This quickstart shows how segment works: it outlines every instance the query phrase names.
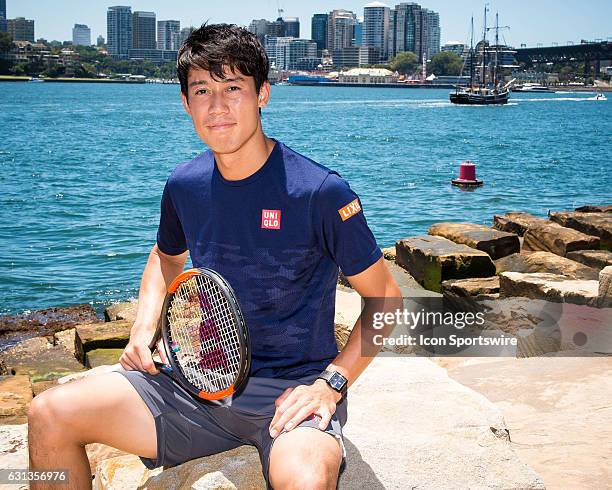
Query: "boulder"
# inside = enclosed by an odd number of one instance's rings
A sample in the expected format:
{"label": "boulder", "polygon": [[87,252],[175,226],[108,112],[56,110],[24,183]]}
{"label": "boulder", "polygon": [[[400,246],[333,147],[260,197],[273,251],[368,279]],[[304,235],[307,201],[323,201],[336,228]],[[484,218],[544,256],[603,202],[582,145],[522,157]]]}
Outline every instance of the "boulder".
{"label": "boulder", "polygon": [[122,489],[151,488],[144,485],[149,478],[162,472],[162,468],[151,470],[147,469],[141,461],[139,457],[134,455],[125,455],[104,460],[97,465],[93,486],[93,490],[109,490]]}
{"label": "boulder", "polygon": [[569,212],[554,212],[549,214],[551,220],[563,226],[575,229],[588,235],[596,236],[600,238],[600,248],[612,251],[612,213],[591,213]]}
{"label": "boulder", "polygon": [[546,223],[548,220],[523,212],[510,212],[503,215],[494,215],[494,228],[509,233],[514,233],[520,236],[523,236],[529,227],[541,223]]}
{"label": "boulder", "polygon": [[575,207],[575,211],[585,213],[597,213],[601,212],[606,213],[612,213],[612,205],[585,205],[587,206],[583,206],[576,208]]}
{"label": "boulder", "polygon": [[122,456],[128,456],[128,454],[124,452],[106,445],[97,443],[93,443],[85,446],[90,466],[92,476],[96,475],[96,469],[99,464],[106,460]]}
{"label": "boulder", "polygon": [[[536,252],[513,254],[495,261],[496,269],[497,273],[508,272],[535,273],[550,273],[563,275],[569,278],[577,279],[594,280],[598,279],[598,272],[597,270],[556,254],[549,252],[538,251]],[[583,253],[581,252],[570,252],[573,253]]]}
{"label": "boulder", "polygon": [[600,272],[599,276],[598,299],[598,306],[604,308],[612,308],[612,266],[607,266]]}
{"label": "boulder", "polygon": [[518,296],[555,302],[565,302],[574,304],[595,306],[597,302],[598,288],[598,281],[586,280],[571,280],[562,275],[546,273],[529,273],[505,272],[500,275],[500,297],[504,298]]}
{"label": "boulder", "polygon": [[442,282],[442,293],[448,305],[455,311],[474,312],[482,310],[481,302],[484,300],[496,300],[499,296],[499,277],[494,276],[486,278],[475,278],[448,280]]}
{"label": "boulder", "polygon": [[501,231],[482,225],[466,223],[439,223],[431,226],[428,232],[430,235],[441,236],[450,240],[456,243],[462,244],[485,252],[494,259],[497,259],[520,251],[520,246],[518,235]]}
{"label": "boulder", "polygon": [[472,277],[488,277],[495,274],[495,267],[490,257],[487,253],[477,250],[462,244],[458,244],[443,237],[426,235],[403,239],[397,242],[396,246],[397,254],[396,263],[407,270],[417,282],[429,290],[439,292],[441,291],[441,282],[448,279],[458,279]]}
{"label": "boulder", "polygon": [[63,347],[68,351],[73,353],[75,357],[80,363],[85,364],[85,353],[81,342],[74,327],[54,334],[54,343]]}
{"label": "boulder", "polygon": [[529,227],[524,236],[524,241],[523,248],[528,250],[537,251],[548,251],[564,257],[569,252],[577,250],[594,249],[598,249],[601,241],[598,237],[587,235],[579,231],[569,228],[564,227],[556,223],[550,222],[535,224]]}
{"label": "boulder", "polygon": [[604,267],[612,265],[612,252],[607,250],[584,250],[580,251],[568,252],[567,258],[581,263],[589,267],[599,270],[603,269]]}
{"label": "boulder", "polygon": [[0,376],[0,424],[21,424],[27,422],[27,411],[33,395],[28,375],[17,375],[15,376]]}
{"label": "boulder", "polygon": [[395,245],[391,247],[383,248],[382,250],[384,258],[391,261],[395,261],[396,256],[396,252]]}
{"label": "boulder", "polygon": [[96,316],[95,311],[90,304],[83,304],[66,307],[50,308],[31,312],[27,312],[17,315],[0,317],[0,332],[19,331],[35,330],[41,333],[52,333],[73,327],[77,324],[86,322],[91,323],[100,321]]}
{"label": "boulder", "polygon": [[83,324],[76,326],[78,336],[85,352],[96,349],[105,348],[124,348],[128,343],[133,323],[125,320],[119,320],[110,322]]}
{"label": "boulder", "polygon": [[93,368],[106,365],[112,365],[118,363],[121,355],[124,349],[95,349],[86,353],[86,367]]}
{"label": "boulder", "polygon": [[107,322],[121,320],[125,320],[133,323],[136,317],[138,301],[135,298],[127,302],[117,303],[108,306],[104,311],[104,315]]}
{"label": "boulder", "polygon": [[[451,378],[483,395],[501,410],[511,435],[512,446],[522,461],[531,466],[541,477],[547,488],[568,489],[605,488],[612,479],[612,469],[609,463],[612,437],[612,411],[610,407],[610,381],[612,377],[612,357],[578,357],[574,355],[570,357],[551,356],[522,359],[475,359],[458,366],[449,368],[448,373]],[[509,485],[508,488],[523,488],[519,485]]]}
{"label": "boulder", "polygon": [[45,380],[49,381],[64,376],[68,374],[85,370],[84,366],[74,357],[74,353],[69,351],[63,345],[54,345],[45,337],[35,337],[5,351],[0,354],[10,373],[29,375],[32,382]]}

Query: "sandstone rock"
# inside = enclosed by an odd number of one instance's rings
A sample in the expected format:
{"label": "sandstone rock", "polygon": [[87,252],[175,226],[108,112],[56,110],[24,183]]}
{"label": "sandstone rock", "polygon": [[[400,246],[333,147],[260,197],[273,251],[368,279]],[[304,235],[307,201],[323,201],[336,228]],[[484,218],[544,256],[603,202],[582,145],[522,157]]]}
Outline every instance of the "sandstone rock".
{"label": "sandstone rock", "polygon": [[564,227],[556,223],[550,222],[539,224],[535,224],[529,227],[524,236],[524,249],[535,251],[546,251],[554,253],[561,256],[565,256],[569,252],[577,250],[594,249],[598,249],[600,244],[600,238],[588,235],[573,229]]}
{"label": "sandstone rock", "polygon": [[456,243],[462,244],[485,252],[494,259],[497,259],[520,251],[520,245],[518,235],[501,231],[482,225],[466,223],[439,223],[431,226],[428,232],[430,235],[441,236],[450,240]]}
{"label": "sandstone rock", "polygon": [[85,353],[81,342],[77,335],[75,327],[54,334],[54,343],[63,347],[68,351],[73,353],[75,357],[80,363],[85,364]]}
{"label": "sandstone rock", "polygon": [[586,280],[570,280],[566,277],[558,274],[505,272],[500,275],[500,297],[504,298],[518,296],[555,302],[565,302],[574,304],[595,306],[597,302],[598,282]]}
{"label": "sandstone rock", "polygon": [[591,213],[569,212],[554,212],[549,215],[551,220],[560,224],[563,226],[575,229],[588,235],[596,236],[600,238],[600,248],[608,250],[612,250],[612,213]]}
{"label": "sandstone rock", "polygon": [[147,481],[150,477],[161,473],[162,468],[158,468],[154,470],[148,470],[136,455],[126,455],[105,460],[97,465],[93,489],[96,490],[105,490],[132,489],[141,488]]}
{"label": "sandstone rock", "polygon": [[548,220],[537,217],[528,213],[520,212],[510,212],[503,215],[494,215],[494,228],[505,232],[514,233],[520,236],[523,236],[529,227],[539,223],[546,223]]}
{"label": "sandstone rock", "polygon": [[[597,270],[578,263],[573,260],[548,252],[539,251],[537,252],[513,254],[495,261],[496,269],[497,273],[508,272],[535,273],[550,273],[563,275],[569,278],[576,279],[595,280],[599,277]],[[570,252],[573,253],[583,253],[581,252]]]}
{"label": "sandstone rock", "polygon": [[581,263],[596,270],[600,270],[607,266],[612,265],[612,252],[607,250],[584,250],[580,251],[568,252],[567,258]]}
{"label": "sandstone rock", "polygon": [[25,375],[18,375],[16,376],[0,376],[0,424],[21,424],[27,422],[27,411],[32,398],[32,391],[30,384],[29,377]]}
{"label": "sandstone rock", "polygon": [[[243,489],[264,490],[266,486],[263,477],[259,456],[255,447],[249,446],[243,446],[226,452],[194,460],[167,470],[150,478],[146,483],[147,490],[189,490],[193,488],[199,489],[218,488],[213,486],[201,486],[207,482],[211,483],[215,481],[227,485],[227,481],[236,488]],[[222,486],[218,487],[224,489],[229,487]]]}
{"label": "sandstone rock", "polygon": [[[0,468],[5,469],[28,469],[27,423],[20,425],[0,425]],[[13,484],[15,485],[2,484],[2,490],[26,490],[30,487],[26,484]]]}
{"label": "sandstone rock", "polygon": [[121,355],[124,349],[97,349],[87,352],[86,357],[86,367],[93,368],[106,365],[112,365],[118,363]]}
{"label": "sandstone rock", "polygon": [[109,306],[104,310],[104,314],[106,322],[121,320],[125,320],[133,323],[136,317],[138,301],[135,298],[127,302],[116,303]]}
{"label": "sandstone rock", "polygon": [[493,276],[486,278],[476,278],[449,280],[442,282],[442,292],[450,307],[456,311],[474,312],[482,310],[481,301],[495,299],[499,298],[499,277]]}
{"label": "sandstone rock", "polygon": [[96,469],[99,464],[106,460],[122,456],[129,456],[127,453],[103,444],[93,443],[85,446],[91,470],[92,477],[96,474]]}
{"label": "sandstone rock", "polygon": [[[512,446],[522,461],[531,466],[542,478],[547,488],[570,489],[607,487],[612,479],[612,469],[610,465],[612,430],[612,412],[610,408],[610,399],[612,372],[612,357],[560,357],[556,356],[524,359],[486,360],[486,364],[467,363],[448,369],[451,378],[484,395],[502,411],[511,436]],[[507,487],[521,488],[520,484]]]}
{"label": "sandstone rock", "polygon": [[217,471],[217,472],[208,473],[199,479],[191,485],[191,490],[237,490],[237,487],[224,476],[221,472]]}
{"label": "sandstone rock", "polygon": [[69,328],[79,323],[92,322],[99,321],[92,306],[87,304],[65,307],[44,309],[12,316],[6,316],[0,317],[0,332],[28,330],[34,330],[44,333],[51,333]]}
{"label": "sandstone rock", "polygon": [[437,236],[420,236],[403,239],[397,242],[396,246],[397,254],[396,263],[406,269],[424,288],[437,292],[441,291],[441,282],[448,279],[456,279],[472,277],[487,277],[495,274],[495,267],[489,255],[483,252],[461,244],[457,244],[447,239]]}
{"label": "sandstone rock", "polygon": [[53,387],[58,384],[57,379],[47,381],[45,380],[31,382],[31,390],[34,396],[37,396],[44,391]]}
{"label": "sandstone rock", "polygon": [[103,348],[124,348],[129,341],[130,331],[133,324],[131,322],[123,320],[101,323],[82,324],[76,327],[77,333],[85,352],[92,350]]}
{"label": "sandstone rock", "polygon": [[74,372],[82,371],[86,368],[75,358],[74,354],[61,345],[54,345],[45,337],[36,337],[28,340],[0,354],[11,374],[25,374],[30,376],[32,382],[44,380],[52,380]]}
{"label": "sandstone rock", "polygon": [[599,277],[598,295],[598,299],[597,306],[604,308],[612,308],[612,266],[607,266],[600,272]]}
{"label": "sandstone rock", "polygon": [[383,248],[382,250],[384,258],[391,261],[395,261],[396,256],[396,252],[395,245],[391,247]]}
{"label": "sandstone rock", "polygon": [[599,206],[589,205],[585,205],[587,206],[582,206],[575,209],[575,211],[585,213],[592,213],[597,212],[612,213],[612,205],[603,205]]}

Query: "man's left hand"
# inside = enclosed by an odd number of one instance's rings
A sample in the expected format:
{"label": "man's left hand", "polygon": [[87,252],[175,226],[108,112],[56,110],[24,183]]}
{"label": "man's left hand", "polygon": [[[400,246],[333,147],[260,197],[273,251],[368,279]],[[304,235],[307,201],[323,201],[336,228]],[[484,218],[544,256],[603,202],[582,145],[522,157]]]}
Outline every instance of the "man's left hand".
{"label": "man's left hand", "polygon": [[270,426],[270,434],[272,438],[277,437],[283,430],[290,431],[313,413],[320,417],[319,429],[324,430],[327,426],[336,410],[336,404],[341,400],[341,394],[332,389],[324,380],[318,379],[311,385],[300,385],[294,388],[287,388],[275,402],[276,410]]}

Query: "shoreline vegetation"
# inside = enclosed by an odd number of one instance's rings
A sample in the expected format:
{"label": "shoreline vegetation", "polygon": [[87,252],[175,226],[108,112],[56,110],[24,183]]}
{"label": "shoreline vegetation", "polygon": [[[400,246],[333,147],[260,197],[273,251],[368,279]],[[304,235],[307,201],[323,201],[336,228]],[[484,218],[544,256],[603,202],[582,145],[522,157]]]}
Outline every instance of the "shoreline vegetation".
{"label": "shoreline vegetation", "polygon": [[[62,77],[54,78],[48,77],[42,78],[26,76],[4,75],[0,75],[0,82],[20,82],[43,81],[46,83],[105,83],[110,84],[114,83],[125,84],[178,84],[177,80],[167,79],[138,79],[94,78],[72,77]],[[360,84],[331,82],[322,84],[294,84],[297,86],[344,87],[387,88],[426,89],[452,89],[456,87],[451,84],[407,84],[403,83],[377,84]],[[599,92],[612,92],[612,85],[585,86],[567,85],[559,85],[551,87],[556,91],[563,92],[586,92],[590,93]]]}

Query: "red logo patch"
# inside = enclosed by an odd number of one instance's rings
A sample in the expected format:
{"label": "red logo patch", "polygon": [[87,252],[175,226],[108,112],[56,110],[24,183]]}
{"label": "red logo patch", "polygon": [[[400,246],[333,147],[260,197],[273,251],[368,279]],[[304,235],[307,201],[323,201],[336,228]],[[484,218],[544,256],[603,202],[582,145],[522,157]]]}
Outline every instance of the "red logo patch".
{"label": "red logo patch", "polygon": [[262,209],[262,213],[261,226],[262,229],[280,229],[281,223],[281,210],[274,210]]}

